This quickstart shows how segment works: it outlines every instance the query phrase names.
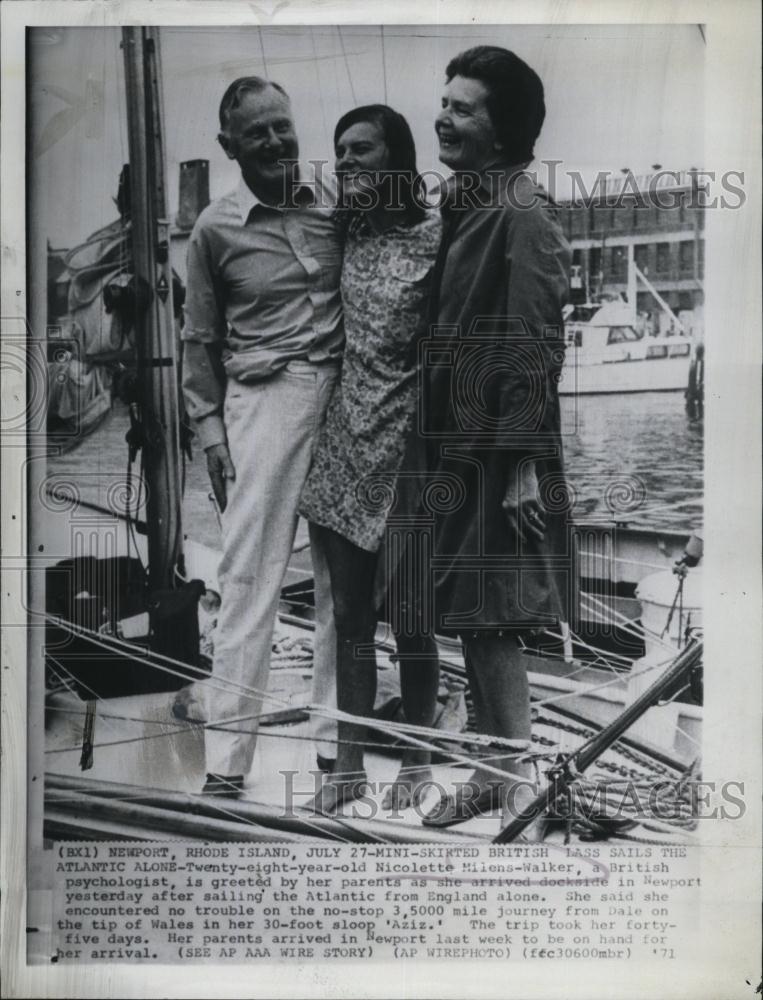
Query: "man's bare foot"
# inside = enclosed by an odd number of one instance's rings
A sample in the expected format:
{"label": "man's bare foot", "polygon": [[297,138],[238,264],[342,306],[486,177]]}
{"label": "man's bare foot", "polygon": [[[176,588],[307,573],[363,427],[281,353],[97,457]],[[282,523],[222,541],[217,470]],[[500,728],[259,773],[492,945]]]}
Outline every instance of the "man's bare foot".
{"label": "man's bare foot", "polygon": [[432,772],[428,766],[424,765],[416,768],[402,766],[394,782],[385,792],[382,802],[382,809],[396,812],[414,806],[419,806],[427,792],[432,786]]}
{"label": "man's bare foot", "polygon": [[192,723],[202,724],[208,721],[202,692],[200,692],[195,684],[191,684],[182,688],[177,692],[172,707],[172,713],[175,718]]}
{"label": "man's bare foot", "polygon": [[356,772],[344,772],[341,777],[337,775],[328,775],[317,795],[307,804],[306,808],[320,815],[330,815],[334,813],[345,803],[362,797],[368,790],[367,776],[364,770]]}

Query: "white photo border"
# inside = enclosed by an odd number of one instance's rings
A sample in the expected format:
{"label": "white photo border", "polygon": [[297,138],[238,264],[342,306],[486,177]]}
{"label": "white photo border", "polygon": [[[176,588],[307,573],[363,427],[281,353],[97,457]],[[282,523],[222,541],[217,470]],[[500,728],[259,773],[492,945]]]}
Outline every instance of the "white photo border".
{"label": "white photo border", "polygon": [[262,965],[254,982],[251,966],[26,966],[26,889],[27,661],[23,565],[27,550],[27,525],[23,494],[24,448],[2,448],[2,605],[2,960],[7,997],[326,997],[330,996],[483,997],[754,997],[757,986],[761,871],[761,524],[761,379],[761,201],[760,10],[756,0],[658,0],[621,0],[549,2],[444,0],[339,2],[199,0],[18,0],[2,4],[2,243],[3,393],[25,399],[25,377],[5,354],[5,340],[26,317],[25,175],[25,30],[27,26],[208,25],[523,23],[527,24],[702,23],[708,48],[705,121],[707,169],[745,171],[746,204],[735,212],[708,212],[706,272],[707,355],[705,545],[705,776],[718,780],[745,780],[745,818],[707,824],[703,851],[701,929],[692,964],[631,965],[614,972],[609,963],[576,963],[573,968],[556,962],[496,964],[449,963],[321,964],[312,966]]}

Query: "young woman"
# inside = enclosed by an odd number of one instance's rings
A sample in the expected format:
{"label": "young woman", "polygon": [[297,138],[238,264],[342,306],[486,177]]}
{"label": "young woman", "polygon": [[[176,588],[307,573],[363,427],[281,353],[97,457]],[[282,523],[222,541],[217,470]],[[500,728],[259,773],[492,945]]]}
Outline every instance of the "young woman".
{"label": "young woman", "polygon": [[[425,208],[411,131],[404,117],[383,104],[355,108],[339,120],[334,133],[341,224],[347,229],[341,285],[345,321],[346,343],[341,379],[330,404],[299,509],[320,533],[329,566],[337,634],[337,701],[340,711],[362,717],[372,714],[376,692],[376,664],[374,654],[376,615],[374,594],[377,565],[396,475],[401,465],[418,398],[415,342],[426,330],[430,278],[441,231],[438,215]],[[433,637],[420,629],[396,630],[405,720],[420,725],[432,725],[438,682],[438,659]],[[362,795],[367,784],[362,755],[367,732],[363,723],[339,722],[336,764],[313,803],[317,811],[332,812],[345,801]],[[430,775],[428,754],[417,750],[405,753],[398,778],[385,797],[383,807],[403,808],[419,802]]]}

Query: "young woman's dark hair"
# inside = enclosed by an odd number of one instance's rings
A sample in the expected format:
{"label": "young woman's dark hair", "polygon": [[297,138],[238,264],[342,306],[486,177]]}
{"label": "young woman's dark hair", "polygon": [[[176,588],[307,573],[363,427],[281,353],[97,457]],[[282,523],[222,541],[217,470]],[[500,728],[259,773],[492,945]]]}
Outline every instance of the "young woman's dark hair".
{"label": "young woman's dark hair", "polygon": [[361,122],[375,124],[379,129],[389,152],[389,176],[383,185],[382,196],[394,196],[394,201],[399,202],[408,220],[412,223],[421,222],[427,210],[426,189],[417,168],[415,144],[408,122],[403,116],[386,105],[374,104],[355,108],[343,115],[337,123],[334,133],[335,148],[343,133],[352,126]]}
{"label": "young woman's dark hair", "polygon": [[512,165],[532,160],[534,153],[534,144],[540,132],[545,116],[544,90],[542,82],[533,69],[511,51],[495,46],[478,46],[460,53],[450,61],[446,69],[446,78],[448,83],[456,76],[479,80],[488,89],[487,108],[508,163]]}

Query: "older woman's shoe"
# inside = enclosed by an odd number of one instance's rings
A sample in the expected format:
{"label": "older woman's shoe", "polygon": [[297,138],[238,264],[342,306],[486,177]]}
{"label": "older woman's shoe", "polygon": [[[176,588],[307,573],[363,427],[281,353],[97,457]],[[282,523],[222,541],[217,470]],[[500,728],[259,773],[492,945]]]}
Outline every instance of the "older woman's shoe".
{"label": "older woman's shoe", "polygon": [[446,827],[466,821],[476,816],[493,811],[501,805],[502,786],[498,784],[492,785],[476,790],[468,784],[458,788],[455,793],[443,795],[433,808],[422,817],[422,825],[430,827]]}

